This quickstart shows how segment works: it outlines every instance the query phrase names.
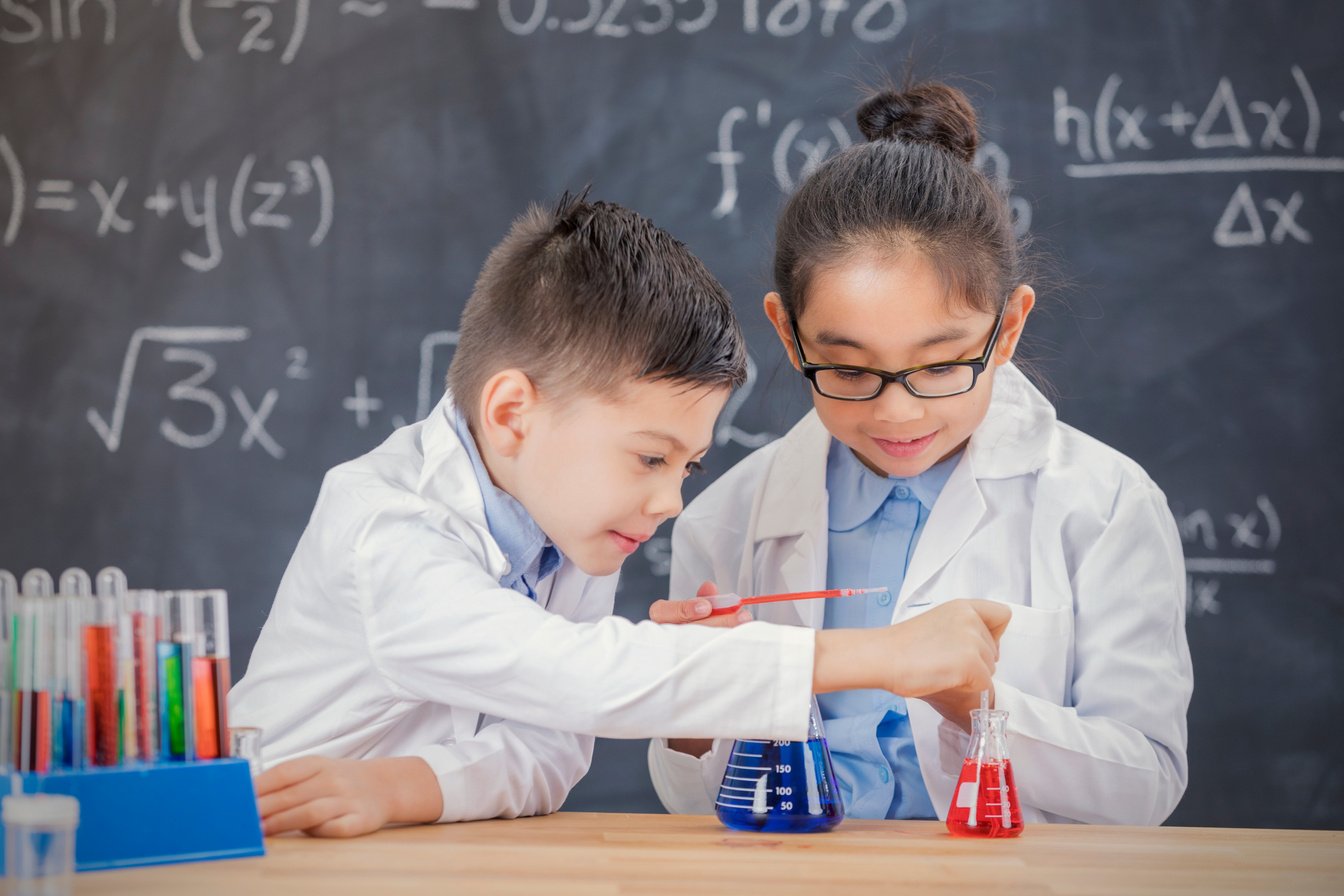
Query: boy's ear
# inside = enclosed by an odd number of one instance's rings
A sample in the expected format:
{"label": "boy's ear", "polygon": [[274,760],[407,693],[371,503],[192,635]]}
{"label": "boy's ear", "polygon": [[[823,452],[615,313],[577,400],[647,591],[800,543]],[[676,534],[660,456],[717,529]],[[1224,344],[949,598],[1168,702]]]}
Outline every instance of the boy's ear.
{"label": "boy's ear", "polygon": [[994,351],[994,360],[996,365],[1002,365],[1012,358],[1022,335],[1027,318],[1035,304],[1035,292],[1030,286],[1023,284],[1018,287],[1009,299],[1005,311],[998,343]]}
{"label": "boy's ear", "polygon": [[763,301],[764,310],[773,325],[791,363],[795,369],[801,371],[800,360],[797,356],[796,348],[791,331],[789,314],[785,308],[780,294],[772,291],[766,294]]}
{"label": "boy's ear", "polygon": [[518,453],[531,423],[530,416],[539,403],[539,396],[535,386],[527,375],[517,369],[505,369],[490,377],[482,389],[478,418],[480,431],[479,437],[488,443],[496,454],[506,457],[513,457]]}

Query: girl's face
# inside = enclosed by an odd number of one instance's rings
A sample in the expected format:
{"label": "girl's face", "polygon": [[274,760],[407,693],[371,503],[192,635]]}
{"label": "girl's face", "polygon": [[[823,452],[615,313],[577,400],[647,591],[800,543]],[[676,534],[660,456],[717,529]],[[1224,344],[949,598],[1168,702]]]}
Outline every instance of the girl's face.
{"label": "girl's face", "polygon": [[[935,268],[919,250],[908,250],[893,258],[870,252],[813,274],[802,313],[796,324],[804,356],[809,363],[871,367],[895,373],[919,365],[982,357],[995,322],[995,314],[974,310],[954,298],[949,302]],[[1010,297],[990,364],[966,394],[931,399],[915,397],[899,383],[889,383],[875,399],[843,402],[812,392],[817,413],[826,428],[874,472],[892,477],[912,477],[924,472],[962,447],[985,416],[990,402],[994,370],[1011,358],[1035,298],[1029,286],[1020,286]],[[765,308],[795,368],[800,370],[787,314],[777,292],[765,297]]]}

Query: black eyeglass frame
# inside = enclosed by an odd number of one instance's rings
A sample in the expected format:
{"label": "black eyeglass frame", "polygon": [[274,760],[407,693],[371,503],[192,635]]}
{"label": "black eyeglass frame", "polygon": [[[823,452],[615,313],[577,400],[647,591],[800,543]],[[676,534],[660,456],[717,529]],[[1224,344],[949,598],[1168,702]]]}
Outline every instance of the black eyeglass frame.
{"label": "black eyeglass frame", "polygon": [[[926,400],[956,396],[972,391],[978,381],[978,377],[987,367],[999,338],[1002,323],[1007,307],[1006,302],[998,314],[984,351],[980,357],[975,359],[961,359],[920,365],[895,372],[889,372],[881,369],[851,365],[817,364],[808,362],[804,356],[796,321],[790,314],[790,326],[795,348],[803,374],[811,383],[817,394],[834,400],[847,401],[866,401],[876,399],[892,382],[899,382],[912,396]],[[972,371],[972,381],[964,390],[936,395],[926,395],[919,392],[909,384],[908,377],[923,370],[955,366],[969,367]],[[861,397],[832,395],[822,390],[817,381],[817,374],[828,370],[862,372],[880,377],[881,385],[870,395]]]}

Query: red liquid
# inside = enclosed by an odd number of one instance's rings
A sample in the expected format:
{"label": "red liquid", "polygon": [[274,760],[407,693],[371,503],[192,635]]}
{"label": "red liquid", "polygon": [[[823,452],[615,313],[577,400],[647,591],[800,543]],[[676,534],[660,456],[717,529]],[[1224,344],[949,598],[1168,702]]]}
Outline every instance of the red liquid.
{"label": "red liquid", "polygon": [[50,770],[52,753],[51,730],[51,701],[49,691],[18,691],[14,706],[14,752],[15,768],[22,772],[46,772]]}
{"label": "red liquid", "polygon": [[192,662],[195,726],[196,756],[201,759],[210,759],[228,757],[229,753],[226,698],[230,683],[229,659],[225,657],[194,657]]}
{"label": "red liquid", "polygon": [[[952,836],[974,838],[1016,837],[1023,831],[1021,812],[1010,760],[995,760],[979,763],[973,758],[967,757],[947,815],[947,827]],[[969,801],[970,790],[963,792],[963,788],[976,788],[977,768],[979,784],[975,791],[974,824],[971,823],[972,808],[958,804]],[[1003,818],[1005,802],[1008,810],[1007,819]]]}
{"label": "red liquid", "polygon": [[88,688],[87,692],[89,759],[96,766],[112,766],[118,764],[118,745],[120,722],[117,707],[117,683],[115,627],[107,625],[92,625],[84,627],[84,643]]}
{"label": "red liquid", "polygon": [[136,718],[135,722],[136,742],[139,757],[147,762],[158,755],[159,747],[156,723],[157,715],[157,658],[155,650],[157,635],[154,617],[139,612],[132,615],[133,643]]}

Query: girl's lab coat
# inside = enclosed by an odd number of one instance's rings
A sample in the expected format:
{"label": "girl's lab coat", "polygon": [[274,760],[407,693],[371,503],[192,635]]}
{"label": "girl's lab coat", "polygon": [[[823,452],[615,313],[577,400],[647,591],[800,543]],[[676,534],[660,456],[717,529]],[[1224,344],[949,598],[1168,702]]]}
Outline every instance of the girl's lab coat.
{"label": "girl's lab coat", "polygon": [[594,735],[618,737],[681,736],[805,737],[815,636],[794,627],[752,625],[735,637],[720,637],[700,626],[660,626],[611,617],[616,577],[592,578],[568,561],[539,586],[537,602],[497,584],[508,563],[487,527],[482,498],[468,453],[453,431],[448,398],[424,421],[401,429],[371,453],[334,469],[325,477],[313,515],[293,555],[244,677],[230,693],[230,718],[235,724],[261,726],[267,764],[306,754],[351,758],[419,756],[436,772],[443,796],[443,821],[554,812],[589,765]]}
{"label": "girl's lab coat", "polygon": [[[996,708],[1008,710],[1009,746],[1025,820],[1158,825],[1172,812],[1187,785],[1186,712],[1194,681],[1184,628],[1185,573],[1178,533],[1161,491],[1133,461],[1057,420],[1052,405],[1010,364],[996,372],[991,406],[929,515],[894,607],[893,621],[901,621],[951,598],[988,598],[1013,605],[995,676]],[[674,528],[670,594],[691,596],[705,579],[743,595],[872,583],[827,583],[827,498],[825,472],[830,435],[812,412],[784,437],[748,457],[692,502]],[[648,755],[655,788],[670,812],[711,812],[731,742],[720,741],[700,760],[672,751],[655,739]],[[970,737],[923,701],[907,701],[923,779],[940,816],[948,809]],[[760,605],[756,619],[818,628],[823,620],[822,601]]]}

